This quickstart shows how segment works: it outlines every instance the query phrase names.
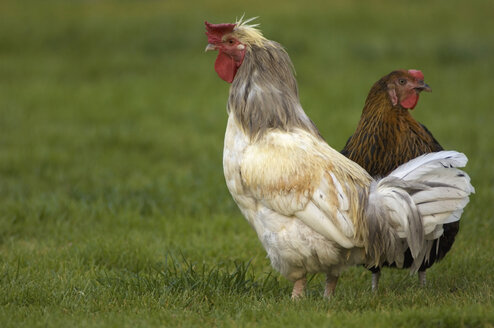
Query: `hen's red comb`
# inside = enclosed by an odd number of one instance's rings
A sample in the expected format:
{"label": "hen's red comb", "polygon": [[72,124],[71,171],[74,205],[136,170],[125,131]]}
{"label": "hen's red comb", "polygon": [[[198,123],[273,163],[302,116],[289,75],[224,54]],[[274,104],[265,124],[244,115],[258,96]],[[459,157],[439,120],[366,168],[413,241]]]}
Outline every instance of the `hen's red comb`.
{"label": "hen's red comb", "polygon": [[225,23],[219,24],[213,24],[206,21],[205,20],[206,30],[206,34],[208,38],[208,43],[214,44],[222,41],[222,36],[227,33],[231,33],[236,25],[236,24]]}
{"label": "hen's red comb", "polygon": [[408,69],[408,73],[412,76],[416,78],[418,80],[424,80],[424,76],[422,72],[419,70],[410,69],[409,71]]}

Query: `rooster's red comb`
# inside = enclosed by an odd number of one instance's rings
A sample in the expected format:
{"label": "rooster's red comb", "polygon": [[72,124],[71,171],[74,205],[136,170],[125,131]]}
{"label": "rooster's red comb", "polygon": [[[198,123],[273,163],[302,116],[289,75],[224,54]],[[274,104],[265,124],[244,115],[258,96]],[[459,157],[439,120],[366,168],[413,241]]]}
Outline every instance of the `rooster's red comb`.
{"label": "rooster's red comb", "polygon": [[424,76],[422,72],[419,70],[412,69],[408,70],[408,72],[411,76],[415,77],[418,80],[422,80],[422,81],[424,80]]}
{"label": "rooster's red comb", "polygon": [[219,24],[213,24],[206,21],[205,20],[206,30],[206,34],[208,38],[208,43],[214,44],[222,41],[222,36],[226,34],[227,33],[231,33],[236,25],[236,24],[225,23]]}

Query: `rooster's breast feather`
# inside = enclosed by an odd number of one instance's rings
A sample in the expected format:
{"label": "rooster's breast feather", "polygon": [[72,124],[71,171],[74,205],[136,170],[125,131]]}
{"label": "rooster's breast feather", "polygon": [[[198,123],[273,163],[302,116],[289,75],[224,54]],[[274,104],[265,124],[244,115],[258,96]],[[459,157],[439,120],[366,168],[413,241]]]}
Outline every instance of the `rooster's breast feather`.
{"label": "rooster's breast feather", "polygon": [[360,228],[361,215],[356,211],[363,206],[358,204],[360,198],[359,193],[365,189],[371,179],[363,169],[334,150],[321,140],[302,130],[295,130],[294,132],[274,131],[265,134],[262,139],[248,146],[245,150],[241,165],[241,175],[243,184],[257,200],[270,209],[287,217],[300,220],[316,232],[346,248],[361,246],[360,238],[355,238]]}

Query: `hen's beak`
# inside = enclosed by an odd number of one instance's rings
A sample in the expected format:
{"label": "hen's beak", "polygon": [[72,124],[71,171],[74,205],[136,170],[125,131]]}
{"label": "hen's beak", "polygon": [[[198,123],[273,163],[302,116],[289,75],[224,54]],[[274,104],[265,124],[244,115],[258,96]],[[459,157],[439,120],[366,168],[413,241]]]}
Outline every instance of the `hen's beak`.
{"label": "hen's beak", "polygon": [[212,44],[208,44],[205,49],[205,52],[209,51],[213,51],[216,50],[216,46]]}
{"label": "hen's beak", "polygon": [[419,81],[419,85],[416,87],[414,88],[418,91],[422,91],[431,92],[432,90],[430,86],[423,81]]}

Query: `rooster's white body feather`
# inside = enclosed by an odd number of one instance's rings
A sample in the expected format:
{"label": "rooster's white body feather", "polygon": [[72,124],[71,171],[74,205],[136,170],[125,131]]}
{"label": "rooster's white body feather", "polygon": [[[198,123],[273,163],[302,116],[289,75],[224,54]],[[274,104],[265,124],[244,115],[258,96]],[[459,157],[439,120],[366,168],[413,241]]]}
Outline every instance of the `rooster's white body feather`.
{"label": "rooster's white body feather", "polygon": [[[353,224],[348,216],[349,201],[336,177],[329,175],[332,181],[321,178],[324,172],[315,170],[312,180],[321,182],[312,190],[295,191],[298,186],[294,185],[285,190],[285,185],[291,183],[294,178],[304,179],[304,172],[296,172],[302,164],[290,160],[293,152],[298,153],[298,159],[304,162],[314,144],[327,151],[331,151],[329,147],[323,142],[302,131],[298,133],[287,133],[275,131],[265,136],[261,142],[252,143],[235,121],[234,115],[230,115],[226,131],[223,161],[225,177],[228,188],[243,214],[255,230],[268,255],[274,268],[293,282],[309,273],[324,272],[338,276],[342,269],[349,265],[363,263],[365,256],[362,244],[355,248]],[[339,186],[339,202],[341,206],[336,212],[328,200],[329,190],[335,185],[334,180]],[[318,151],[318,160],[324,161],[329,160],[328,155]],[[280,152],[280,148],[286,150],[286,153]],[[336,216],[330,216],[334,211]]]}

